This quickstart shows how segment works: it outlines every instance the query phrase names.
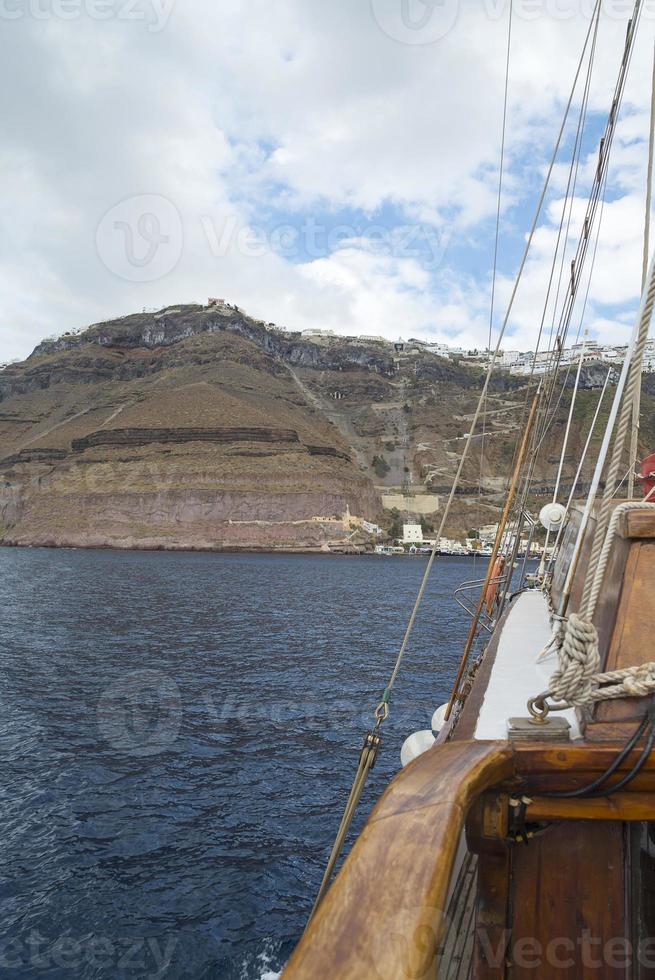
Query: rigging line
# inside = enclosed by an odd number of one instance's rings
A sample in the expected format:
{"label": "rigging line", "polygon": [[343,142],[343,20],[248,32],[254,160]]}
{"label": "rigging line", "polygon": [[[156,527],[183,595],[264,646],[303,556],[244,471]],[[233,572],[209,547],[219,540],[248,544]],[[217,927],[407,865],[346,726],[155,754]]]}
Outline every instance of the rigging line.
{"label": "rigging line", "polygon": [[[599,198],[600,206],[589,273],[586,290],[575,340],[576,344],[581,334],[589,298],[595,265],[606,200],[609,168],[605,173]],[[569,364],[557,404],[551,415],[550,421],[545,425],[542,439],[540,445],[555,417],[573,364]],[[563,337],[562,348],[565,343],[568,335],[568,325]],[[550,403],[549,399],[548,408]]]}
{"label": "rigging line", "polygon": [[[499,234],[504,168],[509,79],[511,48],[513,8],[512,0],[510,0],[509,8],[503,108],[501,134],[501,145],[496,215],[495,237],[494,244],[488,339],[487,351],[490,355],[491,349],[496,287],[499,241]],[[484,455],[488,401],[485,398],[485,409],[483,413],[480,458],[480,470],[478,504],[478,518],[481,516],[482,479],[484,464]]]}
{"label": "rigging line", "polygon": [[[527,509],[527,503],[534,476],[538,454],[541,443],[538,437],[538,432],[535,426],[535,430],[532,435],[528,457],[528,462],[523,479],[522,488],[514,506],[515,514],[515,520],[517,528],[521,522],[521,516]],[[549,372],[547,370],[546,375],[546,381]]]}
{"label": "rigging line", "polygon": [[[577,160],[579,165],[579,154],[581,146],[581,127],[586,116],[586,108],[598,28],[598,22],[601,9],[599,4],[594,20],[594,35],[583,95],[574,148],[574,152],[572,156],[559,226],[541,318],[529,380],[534,377],[537,356],[539,352],[547,314],[548,306],[556,269],[568,198],[575,166],[576,179],[577,181],[576,148],[578,148]],[[556,306],[553,310],[553,320],[556,313]],[[552,341],[552,327],[550,345]],[[562,255],[562,265],[564,260]]]}
{"label": "rigging line", "polygon": [[[649,145],[646,196],[644,234],[642,276],[642,289],[647,275],[649,253],[651,208],[653,173],[653,162],[655,147],[655,53],[654,51],[651,99]],[[630,454],[631,468],[628,483],[627,498],[631,499],[634,495],[634,473],[637,461],[640,420],[641,386],[640,384],[635,387],[633,399],[631,440],[630,445]]]}
{"label": "rigging line", "polygon": [[[549,280],[536,343],[535,354],[528,379],[528,386],[534,377],[537,357],[540,348],[547,311],[548,303],[552,287],[566,211],[566,207],[573,179],[573,195],[577,184],[577,180],[582,144],[582,134],[586,120],[589,90],[591,81],[599,19],[601,10],[598,6],[595,17],[594,36],[587,73],[574,145],[564,199],[564,203],[558,229],[557,239],[550,271]],[[573,200],[571,195],[566,238],[568,239],[572,210]],[[529,402],[529,391],[526,395],[522,417],[526,418]],[[550,403],[550,397],[540,409],[540,416],[545,413]],[[550,367],[553,359],[552,354],[545,368],[546,378],[550,372]],[[564,261],[566,245],[562,252],[560,271],[560,279]],[[550,329],[549,351],[552,343],[552,326]],[[553,317],[555,316],[556,302],[553,309]],[[536,431],[541,428],[537,424]]]}
{"label": "rigging line", "polygon": [[[517,498],[515,507],[517,525],[520,520],[521,515],[527,508],[527,503],[534,476],[538,454],[543,442],[544,435],[539,436],[539,429],[535,426],[535,432],[531,441],[530,452],[528,458],[528,462],[521,493]],[[554,382],[549,383],[548,403],[546,409],[543,413],[544,417],[543,421],[545,426],[545,416],[548,406],[552,400],[554,390],[553,386]],[[547,367],[545,372],[546,382],[551,371],[551,367]],[[571,367],[569,366],[567,370],[564,385],[566,385]]]}
{"label": "rigging line", "polygon": [[[576,344],[582,330],[594,272],[598,245],[604,212],[606,184],[602,196],[599,218],[587,287],[576,338]],[[543,435],[540,443],[540,447],[555,419],[564,393],[572,365],[569,364],[558,400],[551,414],[550,419],[544,429]]]}
{"label": "rigging line", "polygon": [[[594,34],[575,142],[555,250],[553,256],[546,298],[544,304],[535,353],[530,374],[530,379],[535,375],[536,359],[539,351],[557,260],[572,179],[573,187],[570,197],[565,241],[561,258],[557,294],[553,308],[553,324],[555,320],[565,259],[566,247],[569,236],[575,190],[577,183],[582,146],[582,135],[586,121],[590,85],[592,76],[600,12],[598,7],[595,21]],[[555,361],[559,367],[563,350],[563,342],[553,344],[553,327],[551,326],[548,349],[552,352],[545,368],[546,379],[552,371],[551,380],[548,384],[548,394],[540,411],[541,424],[536,425],[535,439],[529,460],[529,475],[526,479],[525,491],[517,502],[517,509],[525,506],[538,451],[544,439],[539,437],[539,431],[545,435],[548,413],[556,386],[558,370],[552,370]],[[564,384],[566,384],[571,369],[569,365]],[[526,400],[524,411],[528,409]],[[617,103],[615,97],[612,107]],[[581,329],[582,323],[578,330],[578,337]],[[560,336],[560,327],[556,335]]]}
{"label": "rigging line", "polygon": [[576,485],[581,473],[583,465],[595,428],[607,388],[612,372],[612,368],[609,368],[599,398],[581,457],[566,506],[567,511],[569,511],[573,501]]}
{"label": "rigging line", "polygon": [[[639,321],[627,352],[623,367],[627,374],[625,385],[625,399],[620,408],[612,452],[598,514],[580,608],[582,616],[587,616],[595,601],[602,571],[601,562],[604,539],[608,526],[611,494],[617,480],[630,424],[635,387],[641,384],[643,355],[652,319],[655,302],[655,255],[650,267],[646,285],[641,300]],[[621,381],[625,377],[622,370]]]}
{"label": "rigging line", "polygon": [[641,0],[635,0],[633,15],[628,24],[623,56],[620,67],[611,107],[603,137],[600,142],[598,163],[581,235],[572,265],[572,273],[571,282],[560,318],[557,335],[565,339],[568,332],[569,326],[576,300],[579,281],[578,271],[583,267],[589,243],[589,231],[593,225],[603,179],[607,174],[609,166],[610,152],[628,73],[632,58],[637,27],[641,16]]}
{"label": "rigging line", "polygon": [[[569,514],[573,501],[577,485],[595,429],[608,384],[612,373],[612,368],[609,368],[607,373],[592,420],[575,476],[572,483],[568,499],[566,505],[566,513]],[[564,530],[565,524],[563,523],[559,530],[553,549],[552,555],[549,561],[548,570],[548,574],[552,567],[557,550]]]}
{"label": "rigging line", "polygon": [[[600,13],[599,8],[594,31],[594,36],[590,54],[589,66],[578,128],[572,159],[572,168],[573,182],[571,187],[571,174],[569,179],[562,216],[562,221],[566,210],[566,204],[568,199],[568,215],[564,240],[561,257],[557,288],[553,308],[553,320],[551,324],[549,343],[549,349],[552,349],[553,339],[553,331],[561,290],[563,274],[571,226],[574,200],[578,181],[578,177],[584,132],[587,116],[589,97],[594,64],[598,32]],[[547,307],[549,296],[547,294],[545,307]],[[560,236],[562,226],[560,223]],[[571,192],[569,197],[569,188]]]}
{"label": "rigging line", "polygon": [[565,454],[568,447],[568,443],[575,405],[576,397],[578,391],[584,358],[586,343],[586,335],[582,345],[570,407],[567,422],[562,449],[556,479],[553,497],[553,504],[557,499],[563,470]]}
{"label": "rigging line", "polygon": [[489,340],[488,346],[490,351],[491,345],[495,300],[497,268],[499,244],[499,234],[504,168],[506,137],[509,82],[509,76],[511,52],[513,5],[510,1],[509,9],[506,59],[505,70],[504,93],[502,123],[501,146],[495,232],[492,281],[488,338]]}
{"label": "rigging line", "polygon": [[[595,13],[594,36],[593,44],[590,53],[590,58],[576,136],[576,139],[572,156],[562,212],[559,225],[557,238],[541,320],[538,333],[536,346],[530,378],[533,377],[536,364],[536,358],[540,348],[555,271],[566,210],[566,203],[568,199],[575,164],[575,178],[577,184],[577,174],[582,143],[581,136],[581,128],[586,120],[586,110],[588,103],[588,95],[592,73],[599,19],[601,10],[600,5]],[[548,348],[550,351],[552,344],[552,326],[551,328]],[[553,308],[553,322],[556,316],[556,303]],[[564,252],[562,258],[562,265],[564,260]],[[577,151],[577,164],[576,161],[576,149]]]}
{"label": "rigging line", "polygon": [[[571,591],[573,575],[575,571],[584,535],[586,531],[592,507],[597,493],[601,475],[609,450],[609,445],[617,418],[621,401],[628,377],[631,361],[645,321],[651,317],[653,296],[650,285],[642,294],[640,308],[627,349],[602,442],[590,488],[576,540],[575,547],[558,607],[558,614],[563,615],[566,611]],[[649,271],[649,279],[655,292],[655,256]],[[586,599],[583,592],[583,606]],[[588,573],[587,578],[591,581],[591,577]],[[594,547],[597,540],[594,536]]]}
{"label": "rigging line", "polygon": [[459,690],[468,662],[469,657],[479,631],[479,624],[499,554],[522,468],[531,437],[541,392],[539,387],[534,397],[528,422],[521,441],[521,445],[510,488],[503,512],[500,519],[492,553],[490,557],[485,579],[469,630],[461,659],[443,720],[448,721],[452,712],[455,701],[459,695]]}
{"label": "rigging line", "polygon": [[[583,327],[584,319],[588,303],[595,265],[604,211],[608,177],[608,171],[606,169],[599,197],[600,207],[598,221],[595,234],[594,245],[585,295],[575,340],[577,344]],[[552,386],[547,398],[541,435],[537,449],[537,453],[545,439],[547,434],[555,419],[572,369],[572,362],[568,365],[557,402],[548,419],[548,412],[550,408],[556,385],[559,368],[559,362],[553,377]],[[560,350],[564,350],[574,306],[572,306],[567,324],[560,343]],[[587,260],[585,252],[583,263]]]}
{"label": "rigging line", "polygon": [[[635,30],[628,28],[623,58],[603,141],[604,151],[601,155],[602,168],[598,167],[576,255],[578,272],[583,268],[587,253],[589,238],[589,231],[594,222],[599,201],[601,206],[596,231],[591,269],[577,336],[579,336],[583,323],[587,304],[603,216],[609,169],[610,154],[617,117],[622,100],[624,84],[632,55]],[[569,365],[556,407],[547,422],[547,415],[555,390],[558,371],[554,371],[546,402],[541,438],[538,443],[535,454],[530,458],[529,475],[526,481],[526,494],[522,501],[524,506],[527,499],[527,493],[536,464],[536,455],[556,415],[571,369]],[[569,295],[562,311],[557,336],[561,338],[559,346],[553,349],[553,354],[558,353],[557,362],[558,367],[561,360],[561,352],[567,336],[578,293],[578,288],[581,278],[578,274],[572,282]],[[635,5],[635,15],[630,23],[637,22],[640,9],[638,0]],[[545,371],[550,372],[550,364]]]}
{"label": "rigging line", "polygon": [[[606,189],[607,189],[607,173],[606,175],[601,200],[599,216],[586,291],[575,341],[577,343],[581,333],[587,308],[596,260],[598,246],[604,213]],[[543,431],[537,448],[537,452],[541,447],[556,417],[572,368],[572,363],[570,363],[567,368],[559,397],[548,421],[544,425]]]}
{"label": "rigging line", "polygon": [[[577,181],[582,145],[582,136],[586,121],[589,93],[592,76],[601,8],[598,6],[596,13],[594,27],[594,32],[577,129],[557,237],[541,319],[529,378],[529,382],[534,378],[537,358],[545,324],[549,300],[552,288],[566,212],[567,202],[571,196],[565,243],[562,253],[557,294],[559,298],[559,290],[569,234],[573,203],[573,198]],[[521,512],[525,509],[541,441],[535,443],[543,426],[537,424],[532,438],[525,485],[515,504],[516,521],[517,529]],[[543,419],[544,426],[552,397],[552,389],[539,410],[539,417]],[[552,354],[546,365],[545,375],[547,380],[553,359]],[[528,406],[528,392],[523,408],[523,420],[527,416]],[[558,299],[556,298],[553,308],[553,323],[555,319]],[[550,350],[553,342],[551,325],[549,344]],[[573,180],[573,190],[570,194]]]}
{"label": "rigging line", "polygon": [[562,312],[558,334],[565,328],[563,336],[568,332],[568,326],[575,302],[579,278],[577,273],[582,267],[589,243],[589,231],[593,224],[603,178],[609,169],[610,152],[624,93],[625,85],[634,50],[634,43],[642,10],[642,0],[635,0],[632,17],[628,23],[624,52],[604,135],[600,142],[598,163],[583,227],[583,233],[580,237],[572,268],[574,272],[570,289]]}
{"label": "rigging line", "polygon": [[[534,474],[539,451],[543,440],[538,438],[538,433],[534,432],[532,437],[530,447],[527,466],[523,481],[521,492],[517,499],[514,509],[514,518],[518,536],[521,532],[522,520],[522,516],[527,510],[527,505],[529,496],[534,480]],[[518,541],[515,541],[515,552],[518,546]]]}
{"label": "rigging line", "polygon": [[572,190],[569,203],[567,223],[565,238],[562,250],[557,289],[553,309],[553,321],[550,334],[550,345],[552,346],[552,336],[555,319],[560,297],[567,249],[569,241],[575,196],[577,186],[584,131],[584,125],[586,121],[588,107],[589,93],[593,71],[593,62],[597,37],[598,21],[597,21],[593,47],[590,60],[590,68],[587,81],[586,100],[584,107],[584,116],[582,132],[579,143]]}
{"label": "rigging line", "polygon": [[[580,354],[575,381],[574,387],[572,395],[562,447],[552,500],[553,504],[557,501],[566,452],[567,450],[573,416],[583,363],[586,343],[586,335]],[[547,529],[546,537],[540,565],[540,574],[542,577],[545,570],[546,551],[549,544],[551,530],[549,525]]]}
{"label": "rigging line", "polygon": [[610,499],[613,499],[617,494],[628,477],[633,471],[633,467],[631,463],[624,475],[618,483],[615,489],[611,495]]}
{"label": "rigging line", "polygon": [[[590,21],[583,48],[576,70],[564,114],[538,203],[506,311],[495,350],[490,360],[483,387],[471,425],[468,437],[465,442],[456,474],[444,510],[436,537],[403,638],[392,673],[381,703],[376,710],[378,720],[383,720],[388,715],[388,701],[402,662],[427,585],[437,551],[437,543],[443,532],[476,428],[478,423],[482,405],[485,398],[513,307],[517,292],[540,217],[572,103],[582,68],[593,25]],[[596,0],[596,8],[600,7],[600,0]]]}

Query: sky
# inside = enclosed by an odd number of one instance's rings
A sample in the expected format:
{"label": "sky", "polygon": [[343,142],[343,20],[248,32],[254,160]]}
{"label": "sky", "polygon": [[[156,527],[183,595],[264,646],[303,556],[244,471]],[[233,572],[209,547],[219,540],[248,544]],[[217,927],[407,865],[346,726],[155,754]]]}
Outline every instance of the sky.
{"label": "sky", "polygon": [[[0,87],[3,125],[0,134],[0,361],[25,357],[42,338],[128,313],[219,297],[285,329],[329,329],[344,335],[375,334],[391,339],[416,337],[463,347],[487,346],[491,321],[495,344],[592,14],[591,0],[513,0],[506,134],[494,316],[490,316],[510,0],[99,0],[0,0]],[[615,141],[588,303],[575,311],[572,326],[609,343],[627,340],[638,304],[641,279],[655,0],[645,0]],[[583,78],[577,88],[561,150],[503,342],[505,349],[534,349],[562,211],[574,138],[583,96]],[[579,234],[632,7],[630,0],[606,0],[602,8],[564,269]],[[546,335],[555,316],[552,309],[546,315]]]}

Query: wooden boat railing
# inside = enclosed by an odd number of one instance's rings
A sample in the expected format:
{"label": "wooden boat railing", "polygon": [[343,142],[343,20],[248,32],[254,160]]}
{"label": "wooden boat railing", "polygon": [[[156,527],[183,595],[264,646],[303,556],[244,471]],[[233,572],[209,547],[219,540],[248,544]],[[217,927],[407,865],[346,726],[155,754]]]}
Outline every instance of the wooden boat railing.
{"label": "wooden boat railing", "polygon": [[[549,793],[583,787],[607,769],[622,748],[622,743],[512,743],[505,741],[453,741],[427,751],[399,773],[380,800],[283,972],[285,980],[311,980],[319,976],[342,980],[422,980],[449,975],[446,962],[440,971],[440,957],[447,936],[449,898],[465,829],[475,852],[507,848],[509,801],[513,794],[530,793],[529,820],[576,827],[568,821],[592,821],[597,828],[655,819],[655,758],[651,758],[627,790],[605,798],[553,798]],[[503,892],[509,885],[506,875],[489,879],[489,860],[482,888]],[[617,781],[636,764],[638,749],[625,758],[610,782]],[[488,934],[493,936],[493,916],[487,921],[483,910],[483,924]],[[527,851],[537,854],[540,847],[535,842]],[[475,976],[497,976],[484,971]]]}
{"label": "wooden boat railing", "polygon": [[329,977],[350,978],[392,978],[437,976],[438,953],[445,931],[448,896],[465,820],[473,802],[488,788],[514,776],[513,753],[507,742],[452,742],[421,755],[394,779],[373,811],[363,831],[307,929],[284,972],[284,979]]}

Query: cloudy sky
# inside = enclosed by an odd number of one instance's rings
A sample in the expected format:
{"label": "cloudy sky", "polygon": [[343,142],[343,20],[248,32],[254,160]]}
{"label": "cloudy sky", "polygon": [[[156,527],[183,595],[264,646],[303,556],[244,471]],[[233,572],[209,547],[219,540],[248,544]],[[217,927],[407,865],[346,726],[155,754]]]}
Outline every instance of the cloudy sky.
{"label": "cloudy sky", "polygon": [[[0,0],[2,97],[0,239],[0,360],[26,356],[42,337],[146,308],[223,296],[253,314],[295,330],[318,326],[340,332],[427,337],[460,346],[487,343],[509,0],[72,0]],[[514,0],[504,191],[502,204],[496,329],[501,318],[591,17],[590,0]],[[640,280],[655,0],[646,0],[617,135],[585,325],[599,338],[625,338],[637,304]],[[631,2],[612,0],[603,7],[570,238],[576,240],[619,65]],[[582,93],[582,83],[510,325],[506,347],[531,349],[538,328]]]}

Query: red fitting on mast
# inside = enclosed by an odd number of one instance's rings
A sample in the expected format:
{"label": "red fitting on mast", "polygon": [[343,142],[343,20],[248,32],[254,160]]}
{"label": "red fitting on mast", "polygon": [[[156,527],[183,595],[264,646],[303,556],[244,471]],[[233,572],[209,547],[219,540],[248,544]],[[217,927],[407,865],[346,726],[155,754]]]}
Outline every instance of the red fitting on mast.
{"label": "red fitting on mast", "polygon": [[655,453],[652,453],[644,459],[641,464],[638,478],[642,484],[642,489],[645,496],[649,496],[655,487]]}

